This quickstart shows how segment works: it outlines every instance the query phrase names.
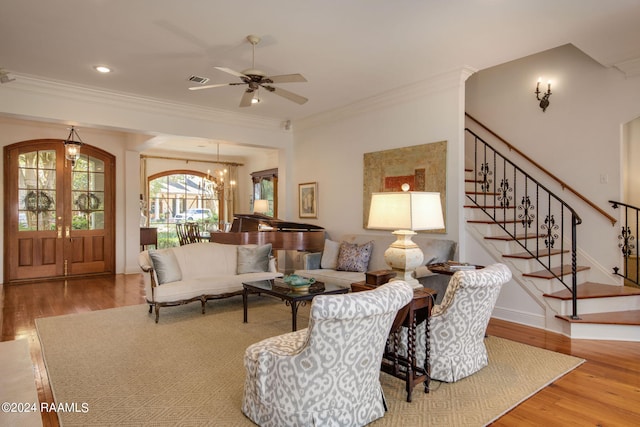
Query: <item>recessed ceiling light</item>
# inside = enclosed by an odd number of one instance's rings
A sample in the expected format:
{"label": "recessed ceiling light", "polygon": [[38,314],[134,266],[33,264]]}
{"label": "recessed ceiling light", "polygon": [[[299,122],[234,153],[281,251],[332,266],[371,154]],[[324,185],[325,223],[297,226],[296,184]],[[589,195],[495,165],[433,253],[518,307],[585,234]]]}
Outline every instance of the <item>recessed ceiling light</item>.
{"label": "recessed ceiling light", "polygon": [[109,67],[102,65],[97,65],[99,66],[94,66],[94,69],[99,72],[102,73],[107,73],[111,72],[111,69]]}
{"label": "recessed ceiling light", "polygon": [[255,97],[251,99],[251,103],[254,104],[260,103],[261,101],[261,99],[257,98],[255,98]]}

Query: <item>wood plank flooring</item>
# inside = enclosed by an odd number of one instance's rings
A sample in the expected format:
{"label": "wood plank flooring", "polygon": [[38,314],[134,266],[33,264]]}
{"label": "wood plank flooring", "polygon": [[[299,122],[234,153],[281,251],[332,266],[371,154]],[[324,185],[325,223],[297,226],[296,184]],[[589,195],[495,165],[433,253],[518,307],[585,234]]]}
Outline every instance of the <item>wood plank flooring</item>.
{"label": "wood plank flooring", "polygon": [[[566,426],[570,425],[589,426],[623,426],[640,425],[640,343],[609,341],[572,340],[560,335],[499,320],[492,319],[487,332],[491,335],[587,359],[585,363],[527,400],[496,421],[491,426]],[[52,403],[53,399],[35,328],[35,318],[97,310],[144,303],[142,275],[134,274],[1,286],[0,295],[1,317],[0,315],[1,341],[23,338],[29,339],[32,359],[35,366],[36,382],[40,402]],[[42,413],[44,427],[58,427],[58,421],[54,413]]]}

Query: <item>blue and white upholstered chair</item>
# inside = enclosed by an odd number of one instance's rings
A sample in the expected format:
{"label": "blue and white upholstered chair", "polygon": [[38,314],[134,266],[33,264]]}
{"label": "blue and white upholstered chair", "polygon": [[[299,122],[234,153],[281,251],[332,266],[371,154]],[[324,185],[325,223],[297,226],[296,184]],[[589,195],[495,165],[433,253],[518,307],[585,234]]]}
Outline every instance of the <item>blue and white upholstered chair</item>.
{"label": "blue and white upholstered chair", "polygon": [[[440,304],[433,307],[430,322],[430,368],[431,379],[447,382],[455,382],[476,372],[488,365],[488,356],[484,342],[486,329],[502,286],[510,280],[513,275],[506,265],[497,263],[478,270],[467,270],[456,272],[451,278],[444,296]],[[423,322],[416,327],[416,357],[419,367],[424,365],[426,346],[425,323]],[[402,332],[399,354],[406,355],[406,331]]]}
{"label": "blue and white upholstered chair", "polygon": [[410,302],[413,297],[413,287],[402,281],[395,281],[370,291],[338,295],[320,295],[313,299],[308,328],[263,340],[248,347],[244,357],[246,373],[242,412],[259,426],[363,426],[383,416],[385,409],[381,385],[379,381],[381,361],[386,341],[398,310]]}

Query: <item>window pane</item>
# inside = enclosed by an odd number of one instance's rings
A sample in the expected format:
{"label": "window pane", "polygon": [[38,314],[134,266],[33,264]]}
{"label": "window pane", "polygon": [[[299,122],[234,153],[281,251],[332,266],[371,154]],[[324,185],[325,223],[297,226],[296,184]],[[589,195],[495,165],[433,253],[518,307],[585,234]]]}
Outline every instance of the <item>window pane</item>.
{"label": "window pane", "polygon": [[105,172],[104,161],[92,157],[90,160],[89,165],[89,171],[92,172],[99,172],[103,173]]}
{"label": "window pane", "polygon": [[96,191],[104,191],[104,173],[90,173],[89,176],[89,189]]}
{"label": "window pane", "polygon": [[18,231],[55,230],[56,224],[56,150],[42,150],[20,154],[18,160],[19,164],[18,171]]}
{"label": "window pane", "polygon": [[88,168],[89,160],[87,155],[83,155],[81,154],[77,160],[75,165],[74,168],[74,172],[84,172],[88,171]]}
{"label": "window pane", "polygon": [[43,230],[54,231],[56,228],[56,212],[53,210],[42,212],[38,214],[38,230]]}
{"label": "window pane", "polygon": [[18,181],[18,188],[22,189],[29,188],[37,188],[37,169],[20,168],[19,172]]}
{"label": "window pane", "polygon": [[43,150],[38,152],[38,168],[43,169],[56,170],[56,154],[55,150]]}

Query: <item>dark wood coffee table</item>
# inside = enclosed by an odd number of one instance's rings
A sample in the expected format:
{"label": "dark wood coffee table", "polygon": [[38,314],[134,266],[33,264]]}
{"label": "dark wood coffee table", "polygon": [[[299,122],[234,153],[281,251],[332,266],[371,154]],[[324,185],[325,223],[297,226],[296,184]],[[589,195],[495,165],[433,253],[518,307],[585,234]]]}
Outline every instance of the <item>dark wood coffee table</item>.
{"label": "dark wood coffee table", "polygon": [[326,284],[322,282],[316,282],[310,287],[308,292],[295,292],[281,279],[273,279],[271,280],[263,280],[243,283],[243,301],[244,323],[248,323],[248,294],[252,293],[267,294],[282,299],[286,305],[290,305],[292,310],[292,331],[297,331],[297,312],[299,304],[306,304],[307,301],[311,301],[316,296],[330,294],[341,294],[348,293],[350,289],[331,284]]}

